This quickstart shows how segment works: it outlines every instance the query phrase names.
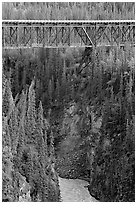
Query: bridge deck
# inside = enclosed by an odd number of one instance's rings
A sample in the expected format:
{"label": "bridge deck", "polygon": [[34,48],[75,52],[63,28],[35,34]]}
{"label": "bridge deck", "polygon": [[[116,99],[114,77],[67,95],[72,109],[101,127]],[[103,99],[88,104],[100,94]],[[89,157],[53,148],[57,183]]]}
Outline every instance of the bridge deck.
{"label": "bridge deck", "polygon": [[135,44],[135,21],[133,20],[86,20],[81,21],[77,20],[57,20],[59,21],[51,20],[2,20],[2,28],[3,32],[2,38],[3,48],[17,48],[40,47],[65,47],[69,46],[73,47],[80,46],[88,47],[107,46],[119,46],[123,45],[127,42],[133,45]]}
{"label": "bridge deck", "polygon": [[69,26],[67,25],[76,26],[86,25],[103,24],[135,24],[135,20],[2,20],[2,24],[3,26],[12,25],[17,25],[15,24],[22,25],[26,24],[37,25],[49,25],[47,26],[56,25],[64,25]]}

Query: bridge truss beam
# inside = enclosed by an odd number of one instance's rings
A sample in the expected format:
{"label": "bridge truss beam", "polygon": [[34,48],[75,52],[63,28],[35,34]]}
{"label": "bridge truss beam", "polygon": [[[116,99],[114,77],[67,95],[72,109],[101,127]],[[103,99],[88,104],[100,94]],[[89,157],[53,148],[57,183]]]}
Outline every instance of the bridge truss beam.
{"label": "bridge truss beam", "polygon": [[135,21],[131,20],[124,20],[101,21],[97,20],[91,21],[92,20],[86,21],[73,21],[69,20],[59,21],[47,21],[36,20],[38,21],[32,20],[2,20],[2,45],[4,49],[20,48],[43,47],[87,47],[110,46],[122,46],[126,43],[133,45],[135,44]]}

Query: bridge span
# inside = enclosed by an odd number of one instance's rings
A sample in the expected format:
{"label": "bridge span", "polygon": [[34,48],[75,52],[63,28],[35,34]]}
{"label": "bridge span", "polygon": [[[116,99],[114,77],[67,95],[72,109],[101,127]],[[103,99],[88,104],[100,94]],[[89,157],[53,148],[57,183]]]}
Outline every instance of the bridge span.
{"label": "bridge span", "polygon": [[128,43],[134,46],[135,44],[135,20],[85,20],[81,21],[77,20],[22,20],[2,20],[2,45],[4,49],[10,49],[44,47],[56,48],[67,47],[87,47],[110,46],[123,46]]}

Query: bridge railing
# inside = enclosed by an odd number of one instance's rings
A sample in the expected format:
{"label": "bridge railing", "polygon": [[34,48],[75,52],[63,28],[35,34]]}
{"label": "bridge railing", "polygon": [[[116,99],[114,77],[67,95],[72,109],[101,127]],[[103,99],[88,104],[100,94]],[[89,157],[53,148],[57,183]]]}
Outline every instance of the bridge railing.
{"label": "bridge railing", "polygon": [[18,48],[41,47],[79,47],[86,47],[109,46],[120,46],[126,44],[124,43],[129,43],[133,45],[135,44],[135,21],[131,20],[121,20],[117,21],[113,20],[110,21],[106,20],[103,21],[99,20],[78,21],[70,20],[72,21],[66,20],[62,21],[48,20],[42,21],[44,20],[3,20],[2,23],[2,44],[3,48]]}

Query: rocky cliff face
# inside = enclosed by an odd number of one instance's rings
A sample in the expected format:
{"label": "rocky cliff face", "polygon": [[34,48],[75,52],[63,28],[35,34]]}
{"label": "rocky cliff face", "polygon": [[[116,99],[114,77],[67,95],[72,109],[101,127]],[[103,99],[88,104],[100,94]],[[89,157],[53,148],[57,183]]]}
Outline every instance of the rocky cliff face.
{"label": "rocky cliff face", "polygon": [[56,169],[59,174],[61,177],[70,178],[76,178],[80,176],[86,168],[86,164],[83,163],[83,161],[86,161],[86,154],[84,150],[85,146],[84,148],[83,142],[81,139],[81,137],[78,132],[77,122],[79,121],[79,115],[75,113],[77,108],[75,104],[71,104],[69,108],[66,109],[64,114],[63,119],[61,126],[60,133],[62,139],[58,145],[58,151],[57,156]]}
{"label": "rocky cliff face", "polygon": [[[92,164],[94,160],[95,150],[95,145],[88,145],[86,144],[91,142],[90,140],[88,143],[88,139],[91,140],[92,135],[86,136],[82,136],[79,131],[80,127],[80,116],[78,113],[78,107],[76,103],[72,104],[70,104],[70,105],[65,111],[63,118],[61,129],[60,131],[61,139],[60,143],[58,145],[57,158],[56,165],[56,169],[60,176],[66,178],[78,178],[82,177],[86,179],[87,178],[89,179],[92,173]],[[101,121],[100,117],[95,123],[94,113],[91,113],[92,117],[92,124],[93,128],[92,129],[93,133],[97,135],[100,127],[101,125]]]}

